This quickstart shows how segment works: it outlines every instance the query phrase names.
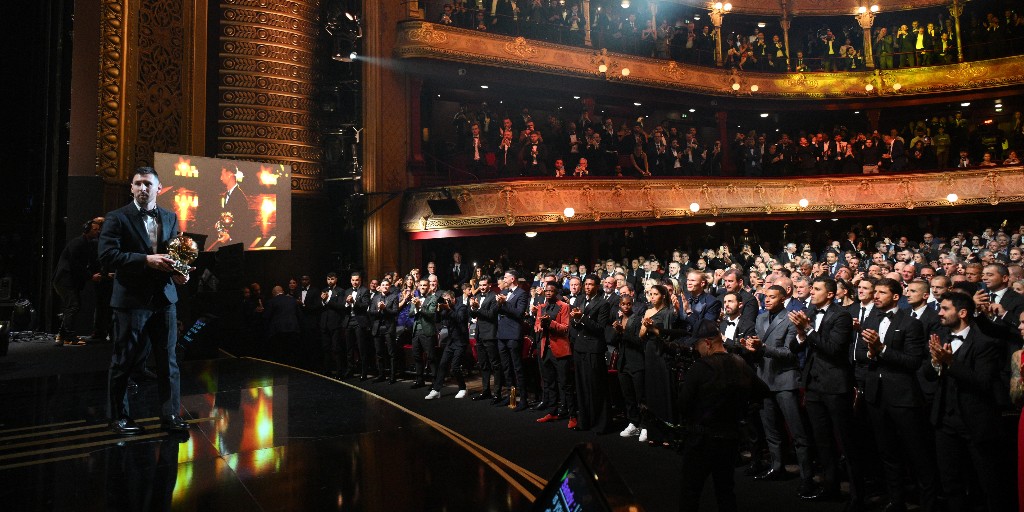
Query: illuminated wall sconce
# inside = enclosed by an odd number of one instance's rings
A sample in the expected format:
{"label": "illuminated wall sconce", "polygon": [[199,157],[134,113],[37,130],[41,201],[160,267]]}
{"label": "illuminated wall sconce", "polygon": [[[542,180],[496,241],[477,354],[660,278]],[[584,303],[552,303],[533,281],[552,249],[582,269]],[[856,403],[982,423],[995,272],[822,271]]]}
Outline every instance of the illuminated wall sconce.
{"label": "illuminated wall sconce", "polygon": [[694,202],[689,205],[689,208],[692,213],[696,213],[700,210],[700,206],[698,203]]}
{"label": "illuminated wall sconce", "polygon": [[952,204],[957,202],[959,199],[958,195],[954,193],[951,193],[946,196],[947,201]]}
{"label": "illuminated wall sconce", "polygon": [[805,198],[801,198],[798,203],[801,209],[802,208],[807,208],[809,204],[809,201]]}
{"label": "illuminated wall sconce", "polygon": [[571,218],[575,216],[575,212],[574,208],[570,207],[568,207],[563,210],[563,216],[567,218]]}

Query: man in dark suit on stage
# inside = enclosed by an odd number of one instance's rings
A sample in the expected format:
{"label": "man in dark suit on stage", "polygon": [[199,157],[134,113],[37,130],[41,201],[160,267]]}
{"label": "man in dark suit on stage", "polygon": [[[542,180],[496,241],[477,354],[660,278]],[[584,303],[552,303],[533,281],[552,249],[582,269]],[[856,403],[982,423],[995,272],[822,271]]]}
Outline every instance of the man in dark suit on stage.
{"label": "man in dark suit on stage", "polygon": [[[515,410],[520,411],[527,409],[526,391],[522,363],[522,345],[523,341],[522,326],[523,319],[527,311],[530,299],[528,290],[519,286],[519,274],[513,270],[505,272],[503,279],[506,289],[505,293],[496,296],[498,350],[505,379],[510,387],[517,386],[520,397],[520,401]],[[501,390],[499,386],[496,395],[497,399],[501,397]]]}
{"label": "man in dark suit on stage", "polygon": [[350,288],[345,290],[337,304],[340,308],[346,355],[346,368],[342,374],[342,378],[346,378],[354,374],[354,352],[358,350],[360,361],[360,381],[364,381],[368,378],[367,373],[373,363],[373,340],[369,337],[370,320],[368,314],[370,302],[370,291],[362,285],[362,277],[360,273],[354,271],[350,277]]}
{"label": "man in dark suit on stage", "polygon": [[[477,295],[470,299],[470,316],[477,320],[477,360],[481,370],[482,392],[471,399],[475,401],[491,400],[495,403],[501,403],[500,393],[503,385],[504,373],[501,368],[501,361],[497,346],[497,303],[492,289],[493,279],[489,276],[484,276],[478,283],[479,291]],[[491,391],[491,378],[492,373],[494,377],[495,389],[500,395],[494,396]]]}
{"label": "man in dark suit on stage", "polygon": [[440,398],[440,393],[449,370],[455,378],[459,388],[454,398],[461,399],[466,396],[466,383],[460,367],[465,352],[468,348],[469,336],[469,288],[467,284],[461,295],[457,297],[450,291],[443,292],[438,302],[438,317],[447,330],[448,336],[432,383],[431,390],[424,398],[428,400]]}
{"label": "man in dark suit on stage", "polygon": [[[1009,510],[1007,489],[1011,488],[1005,475],[999,474],[997,461],[1002,457],[999,432],[1000,408],[995,398],[994,382],[998,381],[1002,357],[1002,348],[999,342],[983,334],[973,321],[975,305],[967,295],[949,291],[940,297],[940,318],[945,330],[940,334],[932,335],[929,341],[930,363],[925,369],[925,378],[937,382],[937,394],[931,412],[931,421],[935,427],[936,453],[948,510],[969,510],[973,504],[987,503],[987,510]],[[971,495],[968,502],[967,490],[973,481],[982,489],[982,496]],[[973,469],[973,479],[966,468]]]}
{"label": "man in dark suit on stage", "polygon": [[[368,313],[371,319],[370,336],[373,341],[378,374],[373,382],[382,382],[387,379],[391,384],[395,383],[402,354],[397,344],[396,330],[400,296],[398,293],[390,293],[391,285],[390,280],[384,279],[371,297]],[[385,359],[389,360],[390,372],[389,376],[385,377]]]}
{"label": "man in dark suit on stage", "polygon": [[323,360],[322,371],[326,374],[337,376],[343,367],[341,362],[343,342],[341,307],[339,303],[342,291],[337,287],[338,280],[336,272],[329,272],[326,277],[326,286],[320,293],[321,308],[323,313],[320,318],[321,342]]}
{"label": "man in dark suit on stage", "polygon": [[172,431],[188,431],[188,424],[181,418],[180,378],[175,349],[177,341],[176,285],[186,284],[188,277],[173,270],[173,262],[167,253],[168,243],[179,234],[177,217],[173,212],[157,207],[156,200],[161,187],[158,173],[152,167],[140,167],[133,175],[131,183],[132,203],[107,214],[98,242],[98,251],[101,264],[115,272],[111,302],[115,319],[115,337],[109,375],[109,411],[111,429],[119,435],[136,435],[144,430],[131,418],[127,393],[130,376],[144,368],[147,356],[152,349],[157,359],[158,395],[161,401],[161,427]]}
{"label": "man in dark suit on stage", "polygon": [[461,294],[461,286],[469,282],[472,271],[471,267],[462,262],[462,255],[458,252],[454,252],[452,258],[453,260],[450,268],[449,279],[446,280],[451,284],[448,288],[458,291]]}
{"label": "man in dark suit on stage", "polygon": [[300,277],[300,286],[296,295],[303,317],[303,334],[302,338],[303,350],[302,363],[305,368],[315,367],[315,354],[320,350],[321,344],[320,318],[323,308],[323,303],[320,297],[320,289],[311,285],[311,278],[308,274]]}
{"label": "man in dark suit on stage", "polygon": [[923,398],[917,382],[917,372],[925,358],[927,343],[921,322],[897,307],[902,289],[898,281],[884,277],[876,283],[874,304],[879,313],[866,320],[860,335],[867,348],[868,369],[865,382],[865,398],[873,432],[878,446],[891,505],[895,510],[905,506],[904,459],[911,459],[920,492],[920,505],[923,510],[935,510],[937,483],[933,450],[921,432],[928,428],[923,407]]}
{"label": "man in dark suit on stage", "polygon": [[570,311],[570,340],[572,344],[579,412],[577,422],[570,418],[569,427],[604,433],[610,431],[611,417],[607,385],[607,365],[604,357],[606,350],[605,328],[608,324],[609,306],[602,296],[596,276],[589,275],[584,278],[582,302],[577,301]]}
{"label": "man in dark suit on stage", "polygon": [[572,351],[569,341],[569,305],[561,300],[561,287],[557,282],[549,281],[544,286],[544,303],[540,306],[534,325],[534,332],[538,335],[540,350],[540,362],[543,385],[543,401],[536,406],[536,410],[548,412],[545,416],[535,420],[540,423],[558,420],[576,412],[576,397],[571,362]]}
{"label": "man in dark suit on stage", "polygon": [[298,303],[292,296],[285,294],[283,287],[276,285],[272,290],[272,296],[266,303],[264,313],[270,341],[269,354],[277,361],[292,364],[301,357],[299,341],[302,329],[302,315]]}
{"label": "man in dark suit on stage", "polygon": [[834,302],[837,285],[835,280],[827,277],[819,277],[812,282],[810,294],[811,308],[805,312],[790,312],[789,317],[796,327],[798,344],[806,349],[806,357],[802,375],[805,388],[805,403],[817,450],[819,461],[824,469],[823,487],[815,492],[801,495],[805,500],[839,496],[838,457],[833,448],[837,433],[840,448],[846,456],[848,474],[850,478],[850,508],[862,508],[864,503],[863,470],[856,441],[855,422],[853,407],[853,381],[852,368],[849,358],[849,347],[851,339],[852,319],[849,312]]}
{"label": "man in dark suit on stage", "polygon": [[799,392],[801,380],[797,354],[796,327],[790,320],[783,306],[785,291],[780,286],[774,285],[765,292],[766,311],[758,316],[755,326],[756,335],[746,339],[745,346],[747,353],[745,357],[753,364],[759,377],[766,383],[771,391],[770,396],[764,400],[764,407],[761,414],[767,442],[772,459],[770,469],[756,478],[764,480],[777,480],[785,477],[782,444],[785,435],[780,423],[783,419],[791,435],[799,466],[802,483],[800,493],[814,492],[813,478],[814,474],[810,454],[808,437],[799,411]]}
{"label": "man in dark suit on stage", "polygon": [[[412,351],[415,367],[415,380],[411,387],[413,389],[424,387],[425,371],[429,367],[431,377],[437,373],[434,364],[434,352],[436,343],[437,331],[436,323],[437,317],[437,302],[439,297],[429,291],[429,280],[423,277],[417,284],[420,296],[412,298],[408,316],[413,317],[412,339]],[[426,367],[424,361],[424,355],[426,359]]]}

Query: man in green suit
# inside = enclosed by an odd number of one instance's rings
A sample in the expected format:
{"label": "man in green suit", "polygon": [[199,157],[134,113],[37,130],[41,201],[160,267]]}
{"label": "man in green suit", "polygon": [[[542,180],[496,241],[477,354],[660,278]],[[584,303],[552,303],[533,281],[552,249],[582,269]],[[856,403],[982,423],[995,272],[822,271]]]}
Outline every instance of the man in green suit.
{"label": "man in green suit", "polygon": [[412,388],[420,388],[425,386],[424,377],[425,366],[423,360],[424,353],[430,368],[430,375],[435,375],[434,352],[436,337],[437,296],[430,293],[428,280],[424,278],[418,281],[418,288],[419,296],[412,299],[409,315],[414,321],[412,333],[412,349],[416,373],[416,378]]}

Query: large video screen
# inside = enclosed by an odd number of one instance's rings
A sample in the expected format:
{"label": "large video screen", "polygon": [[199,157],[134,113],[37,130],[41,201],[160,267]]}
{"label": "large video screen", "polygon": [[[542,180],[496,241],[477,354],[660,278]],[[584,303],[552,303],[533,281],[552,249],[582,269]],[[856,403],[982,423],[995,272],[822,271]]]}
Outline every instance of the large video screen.
{"label": "large video screen", "polygon": [[195,156],[161,153],[154,153],[154,168],[159,172],[162,189],[158,197],[159,206],[177,213],[181,231],[207,236],[203,250],[216,251],[222,246],[243,243],[245,250],[290,250],[291,241],[291,166],[280,164],[229,160]]}

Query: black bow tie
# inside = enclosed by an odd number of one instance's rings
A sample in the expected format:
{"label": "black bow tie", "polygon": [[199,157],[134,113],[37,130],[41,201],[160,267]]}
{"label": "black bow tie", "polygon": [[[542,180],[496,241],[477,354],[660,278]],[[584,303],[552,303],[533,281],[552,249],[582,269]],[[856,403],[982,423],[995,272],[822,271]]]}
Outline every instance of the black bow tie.
{"label": "black bow tie", "polygon": [[736,324],[736,322],[734,321],[729,321],[728,323],[727,321],[727,326],[735,326]]}
{"label": "black bow tie", "polygon": [[814,314],[817,315],[822,315],[827,311],[823,309],[817,309]]}
{"label": "black bow tie", "polygon": [[950,337],[950,341],[955,340],[965,341],[965,337],[961,335],[951,335]]}
{"label": "black bow tie", "polygon": [[156,207],[154,207],[154,208],[150,210],[142,209],[140,208],[139,212],[141,215],[150,217],[156,219],[158,215],[158,212]]}
{"label": "black bow tie", "polygon": [[889,320],[890,322],[893,321],[895,313],[893,312],[888,312],[883,315],[884,318]]}

